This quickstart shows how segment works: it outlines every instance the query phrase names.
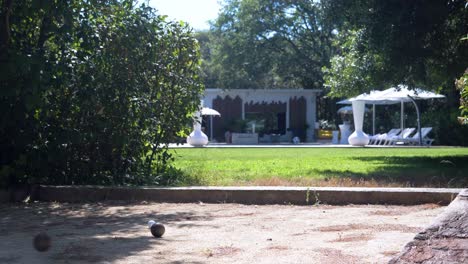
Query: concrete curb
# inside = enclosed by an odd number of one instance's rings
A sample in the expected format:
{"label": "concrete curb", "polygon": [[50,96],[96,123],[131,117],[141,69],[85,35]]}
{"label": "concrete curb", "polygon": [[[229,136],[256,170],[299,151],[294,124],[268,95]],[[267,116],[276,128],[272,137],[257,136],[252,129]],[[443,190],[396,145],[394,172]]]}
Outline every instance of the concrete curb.
{"label": "concrete curb", "polygon": [[303,205],[321,203],[338,205],[347,204],[382,204],[411,205],[428,203],[449,204],[462,189],[411,188],[357,188],[335,187],[218,187],[168,187],[164,188],[158,187],[110,187],[88,186],[39,186],[36,195],[33,199],[41,201],[72,202],[95,202],[111,200],[140,201],[145,201],[179,203],[193,203],[197,202],[212,203],[270,204],[288,204]]}

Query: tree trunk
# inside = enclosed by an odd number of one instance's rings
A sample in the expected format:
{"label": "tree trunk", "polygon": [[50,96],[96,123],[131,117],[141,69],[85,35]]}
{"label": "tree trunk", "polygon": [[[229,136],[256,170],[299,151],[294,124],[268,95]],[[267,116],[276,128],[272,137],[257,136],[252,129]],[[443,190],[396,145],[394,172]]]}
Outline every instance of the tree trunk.
{"label": "tree trunk", "polygon": [[[0,14],[0,56],[6,56],[7,52],[10,42],[10,17],[12,10],[13,0],[4,0],[1,7]],[[1,61],[3,58],[0,57]]]}

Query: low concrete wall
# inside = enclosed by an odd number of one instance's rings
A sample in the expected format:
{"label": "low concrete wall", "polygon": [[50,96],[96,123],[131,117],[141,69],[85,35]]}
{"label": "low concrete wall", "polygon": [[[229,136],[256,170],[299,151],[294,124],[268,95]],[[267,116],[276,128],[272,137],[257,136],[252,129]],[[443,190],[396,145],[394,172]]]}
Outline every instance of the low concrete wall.
{"label": "low concrete wall", "polygon": [[4,189],[0,190],[0,203],[19,202],[21,202],[27,200],[36,200],[37,198],[37,194],[39,187],[39,185],[16,185],[18,186],[13,186],[8,189]]}
{"label": "low concrete wall", "polygon": [[109,200],[144,201],[186,203],[200,202],[209,203],[231,203],[254,204],[292,204],[301,205],[321,203],[341,205],[342,204],[393,204],[410,205],[428,203],[449,204],[462,189],[405,188],[355,188],[321,187],[312,188],[302,187],[179,187],[169,188],[147,187],[107,187],[85,186],[40,186],[37,192],[36,199],[42,201],[73,202],[79,202],[88,201],[93,202]]}

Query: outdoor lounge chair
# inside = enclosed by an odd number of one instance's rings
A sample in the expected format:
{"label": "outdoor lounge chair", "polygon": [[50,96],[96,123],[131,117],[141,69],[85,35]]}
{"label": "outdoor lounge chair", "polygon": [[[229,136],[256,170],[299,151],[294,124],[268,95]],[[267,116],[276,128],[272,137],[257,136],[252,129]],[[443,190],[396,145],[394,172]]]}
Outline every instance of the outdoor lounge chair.
{"label": "outdoor lounge chair", "polygon": [[382,135],[380,134],[374,134],[376,135],[369,136],[369,141],[368,145],[374,145],[376,140]]}
{"label": "outdoor lounge chair", "polygon": [[407,139],[415,130],[415,128],[405,128],[400,134],[400,135],[392,137],[389,137],[384,140],[383,145],[394,145],[398,142],[402,142],[402,141]]}
{"label": "outdoor lounge chair", "polygon": [[377,145],[385,145],[387,140],[391,138],[393,138],[398,137],[401,133],[401,129],[393,129],[393,131],[391,130],[390,129],[389,133],[385,133],[379,136],[375,143]]}
{"label": "outdoor lounge chair", "polygon": [[[427,137],[427,135],[431,132],[432,128],[433,127],[423,127],[422,129],[421,127],[421,132],[422,144],[426,146],[430,146],[434,140]],[[413,135],[413,136],[403,140],[401,141],[406,144],[418,145],[419,143],[419,130],[418,132]]]}
{"label": "outdoor lounge chair", "polygon": [[394,128],[395,129],[391,129],[389,132],[382,134],[378,134],[371,136],[370,137],[369,145],[376,145],[376,144],[380,143],[380,141],[388,136],[394,136],[398,135],[398,134],[401,130],[402,129],[398,129]]}

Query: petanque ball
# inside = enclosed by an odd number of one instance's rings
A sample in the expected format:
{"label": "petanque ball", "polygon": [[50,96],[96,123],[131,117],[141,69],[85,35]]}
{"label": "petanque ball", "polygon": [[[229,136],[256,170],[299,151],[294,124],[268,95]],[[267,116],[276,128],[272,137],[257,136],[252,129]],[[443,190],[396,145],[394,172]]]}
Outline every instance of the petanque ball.
{"label": "petanque ball", "polygon": [[148,228],[151,228],[152,225],[156,223],[154,220],[150,220],[149,222],[148,220]]}
{"label": "petanque ball", "polygon": [[165,232],[165,226],[160,223],[154,223],[150,228],[151,232],[153,236],[158,238],[162,237]]}
{"label": "petanque ball", "polygon": [[33,241],[33,245],[36,250],[40,252],[44,252],[48,250],[50,248],[51,244],[51,239],[45,232],[41,232],[34,237]]}

